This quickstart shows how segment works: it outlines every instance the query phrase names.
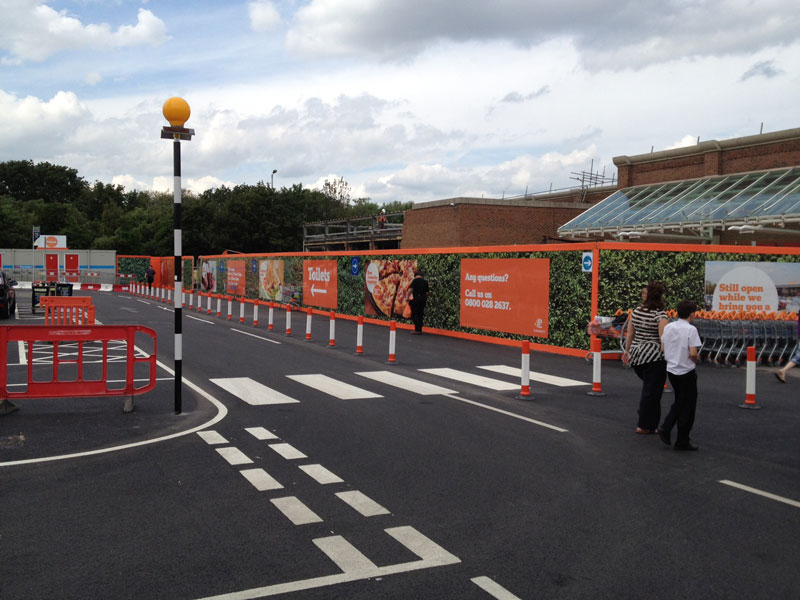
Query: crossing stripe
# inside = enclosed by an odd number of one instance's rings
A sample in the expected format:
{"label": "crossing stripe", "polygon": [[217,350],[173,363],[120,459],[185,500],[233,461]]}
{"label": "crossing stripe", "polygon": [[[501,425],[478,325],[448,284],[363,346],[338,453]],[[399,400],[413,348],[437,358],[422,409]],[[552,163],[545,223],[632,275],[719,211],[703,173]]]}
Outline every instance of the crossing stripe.
{"label": "crossing stripe", "polygon": [[270,444],[269,447],[284,458],[289,460],[307,458],[307,456],[303,453],[287,443]]}
{"label": "crossing stripe", "polygon": [[210,430],[206,431],[200,431],[196,433],[200,436],[206,443],[210,445],[221,444],[227,444],[229,441],[216,431]]}
{"label": "crossing stripe", "polygon": [[277,436],[263,427],[251,427],[249,428],[245,428],[245,430],[259,440],[279,439]]}
{"label": "crossing stripe", "polygon": [[302,384],[325,393],[344,400],[357,399],[381,398],[382,396],[337,380],[322,374],[309,374],[307,375],[287,375],[287,377]]}
{"label": "crossing stripe", "polygon": [[318,547],[345,573],[362,573],[376,570],[377,566],[351,544],[340,535],[323,538],[313,539],[313,543]]}
{"label": "crossing stripe", "polygon": [[288,497],[271,499],[271,501],[294,525],[301,525],[313,523],[322,522],[321,518],[296,497],[292,496]]}
{"label": "crossing stripe", "polygon": [[460,563],[460,559],[448,552],[443,548],[410,526],[402,526],[386,529],[385,531],[426,563],[432,566],[439,565],[439,566]]}
{"label": "crossing stripe", "polygon": [[365,517],[376,516],[386,514],[390,514],[389,511],[361,492],[356,490],[348,491],[336,493],[335,495]]}
{"label": "crossing stripe", "polygon": [[[591,385],[591,383],[584,382],[567,378],[561,377],[530,371],[529,374],[530,380],[560,387],[565,387]],[[517,378],[521,378],[521,368],[517,368],[503,365],[491,365],[487,366],[479,366],[478,368],[504,374],[511,375]]]}
{"label": "crossing stripe", "polygon": [[237,448],[233,447],[226,447],[224,448],[218,448],[217,451],[228,463],[234,466],[244,464],[251,464],[253,461]]}
{"label": "crossing stripe", "polygon": [[259,468],[253,469],[246,469],[239,472],[259,491],[265,491],[278,489],[282,489],[284,486],[282,485],[265,471]]}
{"label": "crossing stripe", "polygon": [[210,381],[238,398],[251,405],[271,405],[293,403],[298,403],[299,401],[270,388],[248,377],[238,377],[234,378],[223,378],[211,379]]}
{"label": "crossing stripe", "polygon": [[455,391],[388,371],[374,371],[372,372],[356,372],[357,375],[414,393],[422,395],[436,395],[458,393]]}
{"label": "crossing stripe", "polygon": [[420,369],[420,371],[462,382],[497,391],[512,390],[518,390],[520,387],[519,383],[511,383],[504,381],[473,374],[458,370],[447,368],[436,368],[432,369]]}
{"label": "crossing stripe", "polygon": [[310,465],[301,465],[299,468],[319,483],[325,485],[325,484],[340,483],[344,481],[339,477],[320,464],[312,464]]}

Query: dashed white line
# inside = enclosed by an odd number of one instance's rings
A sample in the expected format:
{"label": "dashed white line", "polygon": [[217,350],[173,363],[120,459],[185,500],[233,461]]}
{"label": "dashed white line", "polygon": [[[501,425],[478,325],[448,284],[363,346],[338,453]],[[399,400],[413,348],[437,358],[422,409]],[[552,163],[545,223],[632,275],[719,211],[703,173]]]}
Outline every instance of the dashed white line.
{"label": "dashed white line", "polygon": [[280,443],[278,444],[272,444],[268,446],[285,459],[290,460],[306,458],[308,457],[303,453],[287,443]]}
{"label": "dashed white line", "polygon": [[265,471],[259,467],[254,469],[246,469],[239,472],[259,491],[264,491],[281,489],[285,486],[282,485]]}
{"label": "dashed white line", "polygon": [[234,466],[244,464],[249,464],[254,462],[236,447],[226,447],[224,448],[218,448],[217,451],[228,463]]}
{"label": "dashed white line", "polygon": [[729,480],[719,480],[719,483],[726,485],[773,500],[798,508],[800,508],[800,502],[780,496],[761,490],[754,488]]}
{"label": "dashed white line", "polygon": [[263,427],[252,427],[244,429],[258,440],[263,440],[278,439],[278,436]]}
{"label": "dashed white line", "polygon": [[229,441],[216,431],[211,430],[207,431],[200,431],[196,433],[200,436],[206,443],[210,445],[221,444],[227,444]]}
{"label": "dashed white line", "polygon": [[490,594],[498,600],[521,600],[519,597],[513,594],[498,584],[488,577],[484,576],[471,579],[472,582],[485,591]]}
{"label": "dashed white line", "polygon": [[209,324],[215,325],[215,322],[210,320],[204,319],[199,318],[189,314],[184,315],[190,319],[198,321]]}
{"label": "dashed white line", "polygon": [[335,495],[365,517],[371,517],[386,514],[390,514],[388,510],[361,492],[355,490],[336,493]]}
{"label": "dashed white line", "polygon": [[312,464],[310,465],[301,465],[299,468],[319,483],[322,484],[342,483],[344,479],[342,479],[330,471],[326,468],[319,464]]}
{"label": "dashed white line", "polygon": [[377,566],[351,544],[341,536],[330,536],[330,537],[314,539],[313,542],[318,547],[345,573],[353,573],[376,570]]}
{"label": "dashed white line", "polygon": [[235,332],[257,338],[264,341],[279,345],[282,343],[280,341],[274,340],[258,335],[247,332],[231,327],[230,329]]}
{"label": "dashed white line", "polygon": [[321,518],[304,504],[297,497],[292,496],[288,497],[271,499],[271,502],[295,525],[301,525],[313,523],[322,522]]}

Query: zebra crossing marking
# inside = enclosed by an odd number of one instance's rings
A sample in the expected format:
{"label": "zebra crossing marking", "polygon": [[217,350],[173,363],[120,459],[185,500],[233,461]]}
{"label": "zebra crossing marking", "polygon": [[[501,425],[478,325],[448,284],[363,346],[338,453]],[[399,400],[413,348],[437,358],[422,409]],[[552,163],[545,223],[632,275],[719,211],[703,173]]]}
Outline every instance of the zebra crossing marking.
{"label": "zebra crossing marking", "polygon": [[501,391],[516,390],[520,388],[520,383],[511,383],[504,381],[449,368],[434,368],[432,369],[420,369],[420,371],[461,382],[470,384],[496,391]]}
{"label": "zebra crossing marking", "polygon": [[419,380],[392,372],[384,370],[383,371],[361,372],[356,372],[355,374],[369,379],[421,395],[437,395],[457,393],[456,391],[445,388]]}
{"label": "zebra crossing marking", "polygon": [[325,375],[319,374],[308,374],[304,375],[287,375],[288,378],[307,386],[343,400],[381,398],[382,396],[343,382]]}
{"label": "zebra crossing marking", "polygon": [[264,385],[248,377],[235,377],[233,378],[220,378],[210,379],[211,382],[251,405],[272,405],[294,403],[298,403],[299,401]]}

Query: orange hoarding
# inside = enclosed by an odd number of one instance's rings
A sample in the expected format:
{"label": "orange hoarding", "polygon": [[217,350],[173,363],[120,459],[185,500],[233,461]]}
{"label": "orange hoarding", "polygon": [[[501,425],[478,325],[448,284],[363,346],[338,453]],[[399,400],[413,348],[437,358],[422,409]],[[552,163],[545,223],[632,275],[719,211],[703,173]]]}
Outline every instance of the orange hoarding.
{"label": "orange hoarding", "polygon": [[338,293],[337,260],[303,260],[303,302],[306,305],[337,309]]}
{"label": "orange hoarding", "polygon": [[242,260],[229,260],[227,263],[227,294],[232,295],[244,295],[245,291],[246,267],[246,261]]}
{"label": "orange hoarding", "polygon": [[548,338],[549,304],[549,259],[463,259],[461,263],[460,308],[460,326]]}

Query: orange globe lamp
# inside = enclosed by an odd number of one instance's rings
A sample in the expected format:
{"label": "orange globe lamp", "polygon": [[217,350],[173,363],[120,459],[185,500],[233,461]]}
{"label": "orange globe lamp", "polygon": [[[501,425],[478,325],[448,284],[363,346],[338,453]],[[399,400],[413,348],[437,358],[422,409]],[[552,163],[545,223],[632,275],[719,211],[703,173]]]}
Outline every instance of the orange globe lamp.
{"label": "orange globe lamp", "polygon": [[191,113],[189,105],[183,98],[177,97],[171,97],[164,102],[162,109],[162,113],[171,126],[176,127],[183,127],[186,121],[188,120]]}

